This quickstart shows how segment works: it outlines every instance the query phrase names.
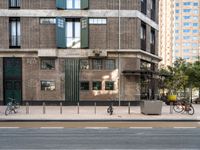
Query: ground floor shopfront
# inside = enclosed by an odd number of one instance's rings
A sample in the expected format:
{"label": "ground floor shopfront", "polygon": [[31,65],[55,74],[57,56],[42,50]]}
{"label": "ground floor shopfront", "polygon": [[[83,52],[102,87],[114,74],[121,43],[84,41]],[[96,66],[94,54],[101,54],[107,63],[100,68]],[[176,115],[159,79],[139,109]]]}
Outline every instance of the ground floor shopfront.
{"label": "ground floor shopfront", "polygon": [[[18,55],[14,57],[8,56],[0,58],[0,100],[1,104],[5,104],[9,102],[9,98],[13,98],[22,104],[24,104],[28,101],[33,103],[49,102],[65,102],[74,103],[86,101],[89,102],[94,102],[99,101],[101,102],[113,100],[118,101],[137,101],[144,98],[153,98],[156,93],[156,75],[152,73],[156,69],[157,65],[151,58],[151,63],[146,59],[151,56],[142,57],[139,53],[137,55],[130,53],[119,54],[110,52],[107,56],[96,55],[89,57],[26,57]],[[150,71],[143,71],[148,70]]]}

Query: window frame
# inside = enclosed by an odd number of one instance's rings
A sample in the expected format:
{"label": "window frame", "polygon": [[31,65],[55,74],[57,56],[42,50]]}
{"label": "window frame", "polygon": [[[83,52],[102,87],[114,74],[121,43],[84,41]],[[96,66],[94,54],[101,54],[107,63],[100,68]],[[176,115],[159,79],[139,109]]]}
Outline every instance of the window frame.
{"label": "window frame", "polygon": [[[56,91],[56,82],[53,80],[47,80],[43,79],[45,80],[40,80],[40,90],[43,91]],[[54,83],[54,89],[51,90],[51,88],[50,90],[48,85],[46,88],[44,87],[42,87],[42,82],[51,82]],[[45,83],[47,84],[49,83]]]}
{"label": "window frame", "polygon": [[[114,83],[116,82],[112,81],[105,81],[105,90],[107,91],[111,91],[115,90],[115,84]],[[110,82],[112,84],[112,88],[111,89],[110,86]],[[108,89],[107,87],[108,87],[109,87]],[[109,84],[109,85],[108,85],[108,84]]]}
{"label": "window frame", "polygon": [[[80,81],[80,91],[89,91],[90,89],[90,82],[88,81]],[[86,83],[88,84],[88,87],[85,89],[85,87],[83,87],[84,89],[82,89],[82,85],[82,84]]]}
{"label": "window frame", "polygon": [[[56,59],[54,58],[41,58],[40,61],[40,69],[43,70],[55,70],[56,68],[55,69],[56,65]],[[44,68],[43,63],[46,63],[42,61],[48,61],[52,62],[53,61],[52,65],[53,63],[53,65],[52,69],[48,68],[49,67]],[[51,65],[51,64],[50,63],[50,65]]]}
{"label": "window frame", "polygon": [[[102,90],[102,81],[92,81],[92,90],[97,90],[98,91]],[[99,83],[100,87],[99,85],[100,88],[96,87],[98,88],[96,89],[94,84],[97,83],[95,84]]]}

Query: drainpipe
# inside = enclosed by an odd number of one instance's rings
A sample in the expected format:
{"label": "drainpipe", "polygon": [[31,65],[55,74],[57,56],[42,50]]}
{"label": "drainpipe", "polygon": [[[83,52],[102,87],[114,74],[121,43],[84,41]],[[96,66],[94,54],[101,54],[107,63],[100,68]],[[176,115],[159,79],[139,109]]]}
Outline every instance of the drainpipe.
{"label": "drainpipe", "polygon": [[118,54],[118,93],[119,107],[121,104],[121,86],[120,88],[121,84],[120,85],[121,80],[120,75],[121,77],[120,73],[121,75],[121,68],[120,63],[121,65],[120,60],[120,52],[119,52],[121,48],[121,18],[120,14],[121,6],[121,0],[119,0],[118,16],[118,18],[119,22],[118,20],[119,24],[118,23],[119,29],[118,34],[119,32],[119,36],[118,39],[119,37],[118,45],[119,43]]}

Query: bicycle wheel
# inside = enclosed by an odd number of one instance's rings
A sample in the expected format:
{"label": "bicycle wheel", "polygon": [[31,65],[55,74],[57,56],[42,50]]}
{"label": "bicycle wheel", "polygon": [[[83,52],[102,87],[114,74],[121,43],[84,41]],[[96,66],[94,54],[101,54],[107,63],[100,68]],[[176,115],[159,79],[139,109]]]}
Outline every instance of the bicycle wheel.
{"label": "bicycle wheel", "polygon": [[175,112],[180,113],[184,110],[184,108],[182,104],[180,103],[178,103],[174,105],[173,108]]}
{"label": "bicycle wheel", "polygon": [[5,111],[5,115],[7,115],[11,113],[11,107],[9,106],[8,105]]}
{"label": "bicycle wheel", "polygon": [[190,115],[193,115],[194,114],[194,110],[193,106],[190,105],[188,111],[186,112]]}

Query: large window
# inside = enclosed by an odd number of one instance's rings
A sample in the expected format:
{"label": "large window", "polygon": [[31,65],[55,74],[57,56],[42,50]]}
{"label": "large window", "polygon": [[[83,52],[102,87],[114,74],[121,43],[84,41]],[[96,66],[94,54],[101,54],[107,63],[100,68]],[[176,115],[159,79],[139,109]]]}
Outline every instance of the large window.
{"label": "large window", "polygon": [[9,8],[20,8],[20,6],[21,0],[9,0]]}
{"label": "large window", "polygon": [[20,38],[21,38],[20,22],[20,18],[10,18],[9,21],[9,32],[10,30],[9,38],[9,42],[10,48],[20,48],[21,42]]}
{"label": "large window", "polygon": [[65,0],[67,1],[66,6],[67,4],[67,9],[80,9],[81,5],[81,0]]}
{"label": "large window", "polygon": [[147,4],[147,0],[141,0],[141,12],[145,14],[146,14]]}
{"label": "large window", "polygon": [[55,89],[55,81],[48,81],[45,80],[41,81],[41,90],[44,91],[54,91]]}
{"label": "large window", "polygon": [[153,29],[151,29],[150,39],[150,43],[151,53],[154,54],[155,54],[155,30]]}
{"label": "large window", "polygon": [[155,21],[155,17],[156,9],[156,1],[155,0],[151,0],[151,19]]}
{"label": "large window", "polygon": [[92,62],[92,69],[98,70],[102,70],[102,59],[93,59]]}
{"label": "large window", "polygon": [[141,25],[140,37],[141,41],[141,48],[142,50],[146,50],[146,24],[142,22]]}
{"label": "large window", "polygon": [[50,59],[46,58],[42,58],[44,59],[41,59],[41,69],[46,70],[51,70],[55,69],[55,59],[48,58]]}
{"label": "large window", "polygon": [[80,84],[80,90],[84,90],[82,91],[86,90],[84,91],[89,90],[89,81],[81,81]]}
{"label": "large window", "polygon": [[80,19],[67,19],[66,22],[66,38],[67,48],[80,48]]}
{"label": "large window", "polygon": [[101,81],[93,81],[92,85],[92,89],[95,90],[101,90],[102,89],[102,85]]}
{"label": "large window", "polygon": [[109,60],[104,60],[104,69],[107,70],[114,70],[115,68],[115,60],[113,59],[107,59]]}
{"label": "large window", "polygon": [[114,90],[114,81],[105,81],[105,90]]}

